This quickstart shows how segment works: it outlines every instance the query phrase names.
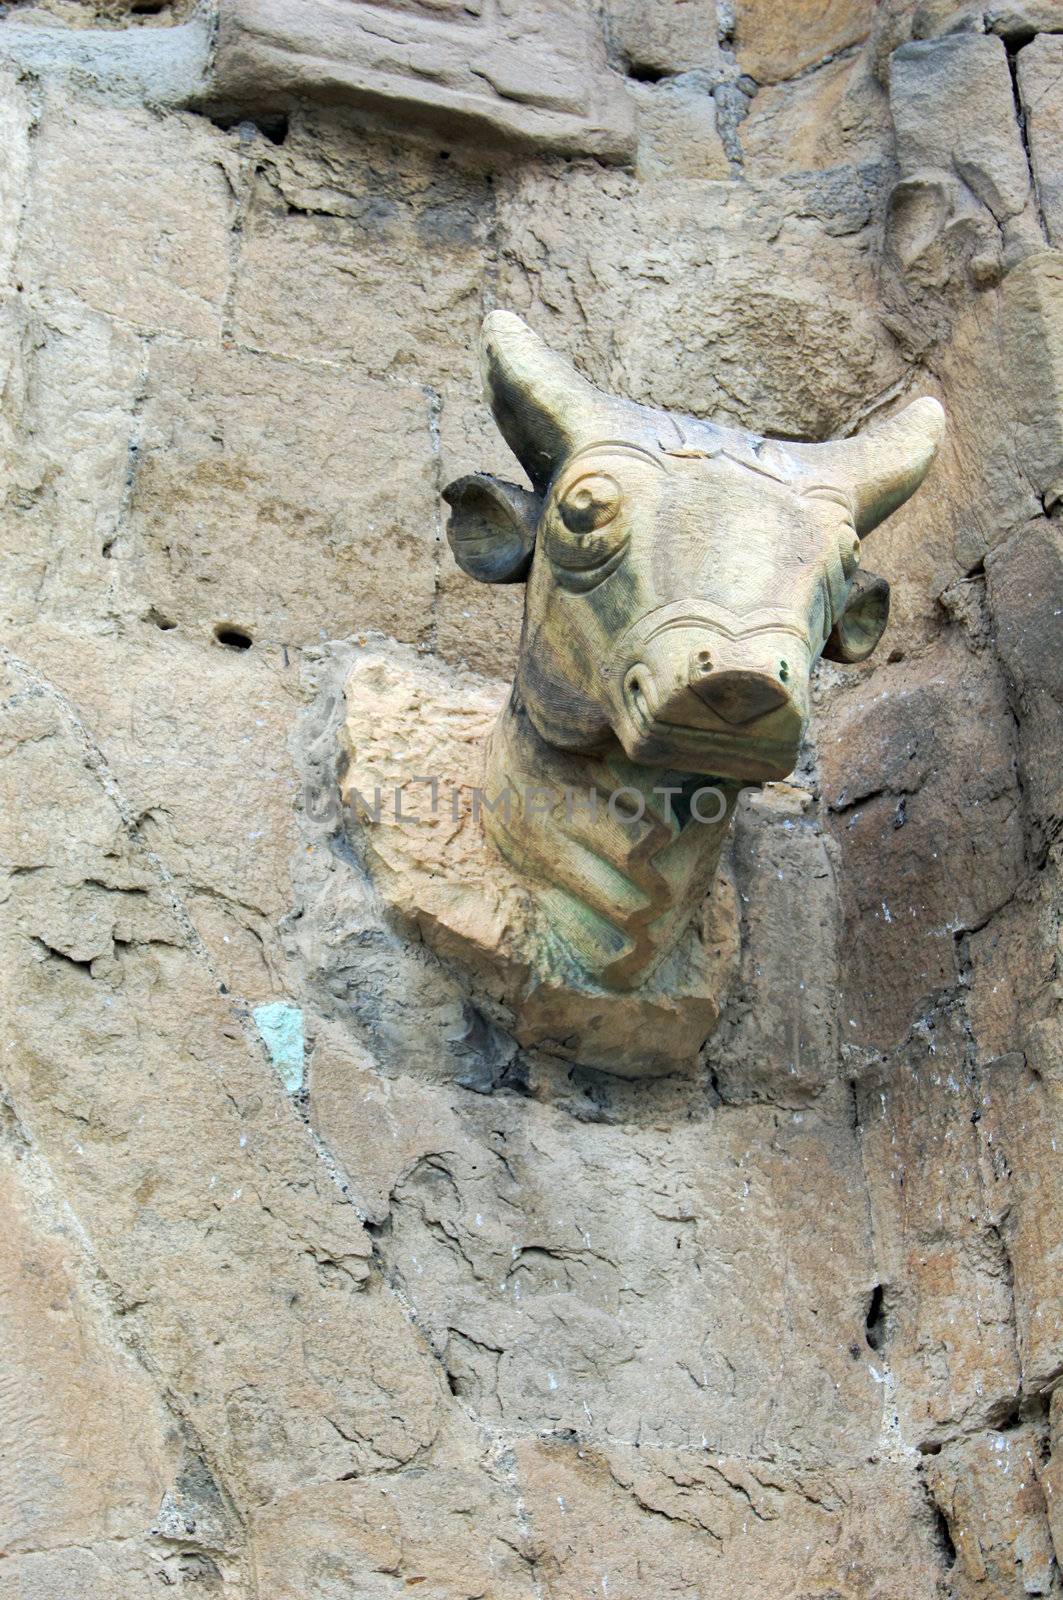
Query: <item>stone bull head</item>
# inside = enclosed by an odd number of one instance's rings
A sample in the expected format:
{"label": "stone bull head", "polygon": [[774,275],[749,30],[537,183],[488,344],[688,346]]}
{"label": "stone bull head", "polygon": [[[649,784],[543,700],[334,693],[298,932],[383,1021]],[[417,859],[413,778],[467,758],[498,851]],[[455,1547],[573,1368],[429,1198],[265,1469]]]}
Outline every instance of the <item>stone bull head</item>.
{"label": "stone bull head", "polygon": [[[819,656],[855,663],[870,655],[886,627],[889,585],[861,571],[862,540],[918,488],[933,459],[945,425],[942,409],[933,398],[918,399],[885,423],[845,440],[816,444],[785,443],[602,394],[512,314],[496,310],[483,323],[482,357],[486,391],[496,422],[533,486],[530,490],[478,473],[448,485],[450,545],[462,570],[482,583],[526,583],[524,623],[514,694],[499,736],[498,772],[509,775],[556,764],[550,752],[597,761],[622,751],[630,770],[719,778],[731,789],[786,777],[795,767],[809,712],[810,673]],[[657,890],[634,916],[656,924],[666,937],[640,941],[645,959],[632,957],[630,916],[610,919],[621,930],[620,955],[596,965],[624,982],[638,981],[692,914],[693,877],[687,872],[668,906]],[[595,896],[563,869],[564,841],[492,828],[497,843],[524,872],[587,903]],[[600,832],[585,845],[632,881],[633,871]],[[661,854],[683,826],[670,815]],[[603,891],[596,914],[610,916]]]}

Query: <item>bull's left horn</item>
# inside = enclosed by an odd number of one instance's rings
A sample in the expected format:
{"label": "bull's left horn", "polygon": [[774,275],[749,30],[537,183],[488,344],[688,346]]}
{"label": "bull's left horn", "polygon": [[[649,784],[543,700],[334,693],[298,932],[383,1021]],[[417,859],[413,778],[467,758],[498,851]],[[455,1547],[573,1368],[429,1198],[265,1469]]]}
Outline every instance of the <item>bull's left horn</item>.
{"label": "bull's left horn", "polygon": [[945,431],[945,412],[938,401],[928,396],[915,400],[884,424],[872,425],[853,438],[816,445],[787,446],[826,479],[847,491],[852,498],[857,532],[863,537],[906,501],[921,484],[936,455]]}

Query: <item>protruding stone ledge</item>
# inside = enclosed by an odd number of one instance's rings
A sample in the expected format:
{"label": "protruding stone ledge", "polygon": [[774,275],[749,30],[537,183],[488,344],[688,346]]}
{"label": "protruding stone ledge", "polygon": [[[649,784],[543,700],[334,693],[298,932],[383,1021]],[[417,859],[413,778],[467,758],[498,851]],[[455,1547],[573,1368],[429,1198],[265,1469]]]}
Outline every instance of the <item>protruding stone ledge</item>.
{"label": "protruding stone ledge", "polygon": [[260,115],[305,100],[361,107],[446,136],[515,145],[545,152],[592,155],[606,161],[626,162],[634,158],[634,108],[620,78],[608,70],[601,30],[589,7],[564,0],[326,0],[222,0],[216,55],[207,98],[221,110]]}

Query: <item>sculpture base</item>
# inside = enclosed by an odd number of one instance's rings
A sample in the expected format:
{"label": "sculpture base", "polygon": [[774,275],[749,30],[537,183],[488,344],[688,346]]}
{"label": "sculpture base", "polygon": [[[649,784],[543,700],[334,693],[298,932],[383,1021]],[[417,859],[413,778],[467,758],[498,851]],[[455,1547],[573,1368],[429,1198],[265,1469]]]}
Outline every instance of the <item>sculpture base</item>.
{"label": "sculpture base", "polygon": [[734,889],[724,870],[680,943],[640,987],[621,993],[599,987],[580,973],[537,909],[535,899],[483,833],[484,756],[488,734],[508,696],[508,685],[485,680],[398,646],[360,650],[347,679],[340,784],[351,834],[384,905],[446,961],[460,968],[470,980],[471,998],[490,1005],[520,1044],[627,1078],[690,1072],[718,1019],[720,1004],[738,962],[737,916]]}

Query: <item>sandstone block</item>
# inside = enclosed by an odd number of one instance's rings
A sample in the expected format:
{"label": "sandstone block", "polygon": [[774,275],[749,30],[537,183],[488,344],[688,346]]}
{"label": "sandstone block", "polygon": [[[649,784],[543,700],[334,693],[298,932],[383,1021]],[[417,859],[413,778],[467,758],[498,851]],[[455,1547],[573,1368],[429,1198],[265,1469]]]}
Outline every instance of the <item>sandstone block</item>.
{"label": "sandstone block", "polygon": [[[799,193],[729,183],[707,194],[704,207],[691,208],[686,181],[663,181],[637,189],[620,173],[602,179],[575,169],[560,176],[530,167],[507,183],[499,196],[499,224],[504,257],[498,298],[526,315],[547,342],[575,358],[590,379],[604,389],[671,409],[735,422],[769,434],[818,439],[843,431],[868,395],[885,389],[901,374],[895,347],[869,307],[874,298],[860,232],[875,210],[875,182],[825,180],[815,174],[799,184]],[[785,220],[796,209],[818,221]],[[816,240],[812,257],[799,239]]]}
{"label": "sandstone block", "polygon": [[323,364],[311,374],[278,359],[235,352],[218,355],[188,348],[155,351],[143,407],[139,463],[125,527],[112,552],[130,602],[209,641],[219,628],[257,644],[296,645],[376,627],[400,638],[421,639],[430,625],[438,526],[427,402],[419,390],[367,382]]}
{"label": "sandstone block", "polygon": [[869,1305],[869,1358],[882,1384],[885,1427],[908,1444],[933,1449],[956,1430],[995,1424],[1011,1414],[1021,1383],[1005,1254],[983,1196],[978,1121],[984,1110],[966,1072],[961,1021],[946,1009],[925,1013],[905,1046],[856,1082],[857,1105],[881,1285],[879,1306]]}
{"label": "sandstone block", "polygon": [[[231,194],[217,156],[222,136],[201,121],[159,118],[144,110],[83,102],[76,118],[68,115],[59,94],[47,104],[37,139],[37,162],[22,264],[28,286],[63,289],[94,310],[127,322],[140,332],[165,332],[202,340],[219,336],[229,273],[229,239],[233,218]],[[108,219],[106,250],[94,247],[102,217]]]}
{"label": "sandstone block", "polygon": [[1000,279],[1009,265],[1043,245],[1032,203],[1029,169],[1016,116],[1007,52],[1001,39],[976,32],[958,32],[902,45],[892,56],[889,83],[890,104],[902,177],[893,194],[889,230],[892,252],[904,271],[932,293],[953,275],[968,276],[979,287]]}
{"label": "sandstone block", "polygon": [[1021,708],[1019,739],[1023,768],[1024,796],[1041,840],[1051,834],[1055,819],[1063,814],[1063,774],[1060,770],[1059,752],[1063,745],[1063,525],[1056,519],[1038,519],[990,554],[986,564],[988,596],[995,627],[997,644]]}
{"label": "sandstone block", "polygon": [[950,1444],[927,1463],[927,1481],[946,1520],[957,1557],[953,1591],[964,1600],[982,1594],[1051,1594],[1058,1580],[1045,1511],[1045,1498],[1039,1480],[1039,1445],[1031,1429],[1021,1428],[1005,1433],[986,1433]]}
{"label": "sandstone block", "polygon": [[720,180],[729,177],[730,167],[727,153],[718,128],[717,107],[704,74],[697,72],[668,79],[658,84],[635,84],[632,92],[639,110],[638,174],[643,179],[671,178]]}
{"label": "sandstone block", "polygon": [[218,106],[254,112],[308,99],[384,110],[438,131],[567,153],[589,153],[607,160],[628,158],[632,151],[632,117],[622,84],[606,67],[603,42],[591,9],[561,0],[536,0],[500,11],[459,0],[432,0],[428,6],[356,4],[339,8],[325,0],[311,0],[294,13],[284,0],[225,0],[209,94]]}
{"label": "sandstone block", "polygon": [[720,59],[716,0],[606,0],[605,17],[610,41],[633,77],[646,79],[704,69],[719,74]]}
{"label": "sandstone block", "polygon": [[463,170],[449,150],[409,148],[362,136],[320,114],[296,118],[281,148],[266,144],[249,194],[234,299],[234,332],[240,343],[289,358],[336,362],[361,374],[392,376],[440,391],[454,383],[478,381],[472,352],[483,307],[484,260],[494,216],[494,197],[481,172]]}
{"label": "sandstone block", "polygon": [[797,0],[782,10],[771,0],[736,0],[734,40],[739,66],[759,83],[773,83],[791,77],[829,58],[868,37],[875,8],[871,0]]}
{"label": "sandstone block", "polygon": [[[1023,49],[1018,55],[1018,83],[1024,113],[1037,198],[1050,241],[1058,248],[1063,246],[1063,111],[1057,90],[1063,67],[1063,36],[1045,34]],[[1063,31],[1063,16],[1059,16],[1058,27]]]}
{"label": "sandstone block", "polygon": [[825,798],[839,851],[847,949],[841,1035],[850,1043],[897,1042],[935,993],[956,980],[956,933],[981,926],[1014,892],[1024,876],[1024,839],[1005,687],[990,662],[969,656],[960,641],[947,638],[934,647],[932,671],[926,657],[883,666],[834,702],[817,734]]}
{"label": "sandstone block", "polygon": [[738,132],[747,170],[756,176],[828,169],[836,166],[877,161],[889,133],[888,102],[862,57],[845,57],[808,75],[759,89]]}
{"label": "sandstone block", "polygon": [[616,1600],[640,1600],[645,1594],[696,1593],[706,1585],[744,1595],[773,1593],[781,1567],[795,1595],[829,1595],[848,1600],[872,1593],[884,1600],[930,1600],[937,1592],[938,1564],[928,1517],[921,1513],[919,1489],[899,1471],[883,1464],[849,1476],[844,1485],[827,1473],[792,1473],[770,1462],[620,1447],[591,1451],[552,1441],[524,1441],[516,1456],[531,1523],[539,1537],[540,1559],[552,1591],[560,1595],[589,1595],[605,1591]]}

